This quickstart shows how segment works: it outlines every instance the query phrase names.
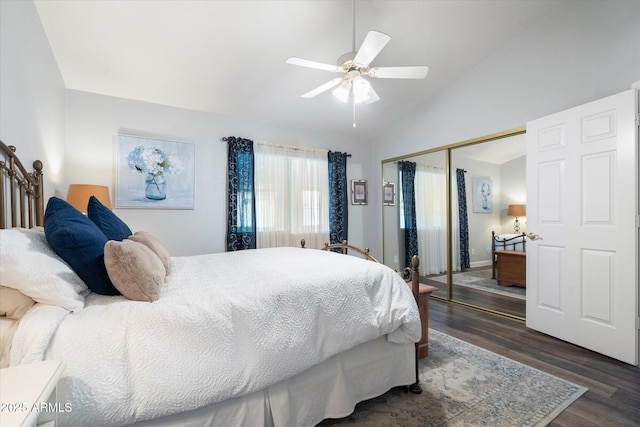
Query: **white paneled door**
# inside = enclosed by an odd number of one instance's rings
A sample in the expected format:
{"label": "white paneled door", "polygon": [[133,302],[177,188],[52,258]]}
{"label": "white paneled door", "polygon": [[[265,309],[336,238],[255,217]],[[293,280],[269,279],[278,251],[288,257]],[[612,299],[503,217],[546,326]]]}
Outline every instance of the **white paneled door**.
{"label": "white paneled door", "polygon": [[638,365],[637,304],[638,298],[637,269],[638,257],[636,216],[637,190],[637,147],[635,125],[635,90],[625,92],[527,123],[527,229],[541,237],[527,245],[527,296],[526,317],[527,327],[612,357],[634,365]]}

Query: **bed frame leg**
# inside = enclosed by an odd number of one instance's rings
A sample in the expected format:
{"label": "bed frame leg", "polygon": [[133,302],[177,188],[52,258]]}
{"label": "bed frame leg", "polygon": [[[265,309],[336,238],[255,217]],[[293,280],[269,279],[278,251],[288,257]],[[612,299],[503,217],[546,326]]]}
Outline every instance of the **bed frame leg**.
{"label": "bed frame leg", "polygon": [[409,391],[414,394],[421,394],[422,392],[422,388],[419,379],[419,352],[418,354],[419,348],[419,343],[415,343],[415,374],[416,382],[408,387]]}
{"label": "bed frame leg", "polygon": [[[417,305],[419,303],[419,260],[418,256],[414,255],[411,260],[411,289]],[[422,393],[422,389],[420,384],[419,375],[419,343],[415,343],[415,383],[409,386],[409,390],[411,393],[418,394]]]}

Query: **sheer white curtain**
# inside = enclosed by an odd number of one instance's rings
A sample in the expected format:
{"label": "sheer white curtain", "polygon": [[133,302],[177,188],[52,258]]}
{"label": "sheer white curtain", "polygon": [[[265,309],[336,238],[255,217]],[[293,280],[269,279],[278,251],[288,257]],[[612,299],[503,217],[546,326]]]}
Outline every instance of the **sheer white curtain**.
{"label": "sheer white curtain", "polygon": [[255,169],[254,174],[256,206],[257,248],[284,246],[299,246],[302,238],[306,239],[306,247],[319,248],[329,241],[329,208],[327,151],[321,150],[278,146],[258,142],[254,147],[254,159]]}
{"label": "sheer white curtain", "polygon": [[[418,252],[420,259],[420,274],[425,275],[446,273],[447,269],[447,251],[446,242],[447,238],[446,171],[441,168],[417,164],[415,177],[416,201],[416,217],[418,233]],[[452,198],[453,264],[455,271],[460,269],[458,226],[459,225],[457,196]]]}

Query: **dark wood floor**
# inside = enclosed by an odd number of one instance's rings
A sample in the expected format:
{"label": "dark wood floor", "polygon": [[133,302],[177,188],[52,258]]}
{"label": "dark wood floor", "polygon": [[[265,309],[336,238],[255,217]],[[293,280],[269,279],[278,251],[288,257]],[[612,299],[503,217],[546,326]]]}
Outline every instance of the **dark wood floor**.
{"label": "dark wood floor", "polygon": [[[524,300],[463,286],[456,285],[456,272],[453,275],[453,299],[458,301],[483,307],[504,313],[524,319],[526,315],[526,301]],[[428,284],[439,288],[432,294],[443,299],[447,299],[447,295],[446,284],[433,280],[428,276],[424,276],[420,278],[420,283]],[[491,267],[470,268],[465,271],[481,270],[490,269]]]}
{"label": "dark wood floor", "polygon": [[578,426],[582,427],[609,426],[640,426],[640,369],[526,328],[523,322],[484,312],[452,303],[431,299],[429,309],[429,327],[564,379],[589,388],[587,392],[556,418],[549,426]]}

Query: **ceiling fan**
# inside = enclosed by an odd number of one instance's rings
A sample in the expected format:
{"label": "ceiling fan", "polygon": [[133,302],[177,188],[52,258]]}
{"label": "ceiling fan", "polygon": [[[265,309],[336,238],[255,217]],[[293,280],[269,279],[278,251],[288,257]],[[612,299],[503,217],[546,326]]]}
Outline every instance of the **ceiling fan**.
{"label": "ceiling fan", "polygon": [[362,103],[367,104],[374,103],[380,99],[367,78],[416,79],[425,78],[429,70],[428,66],[373,67],[370,64],[390,40],[390,36],[377,31],[369,31],[358,51],[355,50],[355,0],[353,4],[353,31],[352,52],[347,53],[338,58],[337,65],[332,65],[294,57],[289,58],[286,62],[289,64],[318,69],[340,74],[340,76],[302,95],[303,98],[312,98],[335,87],[332,94],[346,104],[352,92],[354,105]]}

